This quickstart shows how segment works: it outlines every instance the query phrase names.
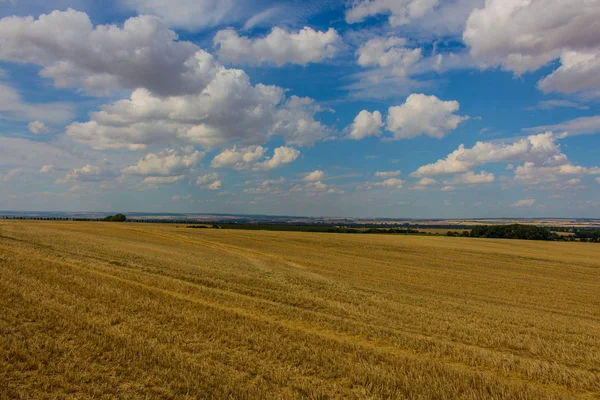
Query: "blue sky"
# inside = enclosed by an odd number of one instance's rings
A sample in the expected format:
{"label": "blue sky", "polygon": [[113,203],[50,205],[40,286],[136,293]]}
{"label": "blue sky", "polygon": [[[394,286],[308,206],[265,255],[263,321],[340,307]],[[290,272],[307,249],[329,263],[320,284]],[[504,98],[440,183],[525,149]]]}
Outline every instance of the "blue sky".
{"label": "blue sky", "polygon": [[351,1],[183,0],[56,0],[0,0],[0,210],[37,210],[254,213],[321,216],[436,218],[498,217],[600,217],[600,25],[600,0],[355,0]]}

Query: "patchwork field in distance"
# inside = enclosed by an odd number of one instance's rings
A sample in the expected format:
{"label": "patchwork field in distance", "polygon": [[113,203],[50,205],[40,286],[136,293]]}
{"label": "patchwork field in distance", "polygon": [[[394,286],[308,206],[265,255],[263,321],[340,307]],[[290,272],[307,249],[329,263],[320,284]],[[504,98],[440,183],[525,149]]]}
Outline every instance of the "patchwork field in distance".
{"label": "patchwork field in distance", "polygon": [[16,221],[0,220],[0,398],[220,398],[292,399],[297,398],[418,398],[427,399],[466,398],[547,399],[600,397],[600,245],[589,243],[538,242],[425,236],[361,235],[197,229],[156,224]]}

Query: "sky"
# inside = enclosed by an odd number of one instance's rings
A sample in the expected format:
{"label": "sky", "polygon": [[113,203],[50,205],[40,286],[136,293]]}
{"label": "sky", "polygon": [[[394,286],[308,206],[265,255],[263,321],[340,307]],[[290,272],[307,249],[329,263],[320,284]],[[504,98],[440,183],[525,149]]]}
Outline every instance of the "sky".
{"label": "sky", "polygon": [[322,216],[419,218],[557,217],[600,218],[600,18],[600,0],[139,0],[0,0],[0,210],[216,213]]}

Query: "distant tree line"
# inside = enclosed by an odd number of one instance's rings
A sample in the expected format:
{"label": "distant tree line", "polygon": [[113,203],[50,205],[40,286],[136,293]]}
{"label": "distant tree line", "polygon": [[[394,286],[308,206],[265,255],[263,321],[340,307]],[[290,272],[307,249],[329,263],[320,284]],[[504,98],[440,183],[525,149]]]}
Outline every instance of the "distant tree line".
{"label": "distant tree line", "polygon": [[[446,236],[458,236],[480,238],[514,239],[529,240],[554,241],[570,241],[591,242],[600,243],[600,230],[596,229],[555,228],[549,227],[543,227],[531,225],[513,224],[509,225],[491,225],[473,226],[470,232],[466,231],[461,233],[449,231]],[[560,235],[555,232],[566,232],[568,235]]]}

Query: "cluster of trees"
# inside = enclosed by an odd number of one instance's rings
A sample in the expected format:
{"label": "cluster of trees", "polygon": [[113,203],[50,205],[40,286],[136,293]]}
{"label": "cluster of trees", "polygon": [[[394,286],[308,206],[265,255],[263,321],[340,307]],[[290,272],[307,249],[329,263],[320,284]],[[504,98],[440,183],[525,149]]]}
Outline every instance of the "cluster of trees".
{"label": "cluster of trees", "polygon": [[127,219],[127,217],[123,214],[120,213],[113,216],[108,216],[103,219],[103,221],[114,222],[125,222]]}
{"label": "cluster of trees", "polygon": [[474,226],[471,230],[470,237],[491,238],[512,239],[535,240],[542,240],[546,241],[553,240],[559,240],[560,236],[547,228],[531,225],[512,224],[510,225],[498,225]]}
{"label": "cluster of trees", "polygon": [[[473,226],[470,232],[466,231],[461,233],[457,232],[449,231],[446,236],[454,236],[481,238],[518,239],[525,240],[562,241],[570,241],[591,242],[600,243],[600,230],[588,229],[563,228],[563,229],[556,228],[542,227],[531,225],[511,224],[513,225],[495,225]],[[558,235],[556,231],[566,232],[566,235]]]}
{"label": "cluster of trees", "polygon": [[592,230],[588,229],[586,230],[580,229],[574,231],[573,237],[579,239],[579,241],[588,242],[600,243],[600,230]]}

